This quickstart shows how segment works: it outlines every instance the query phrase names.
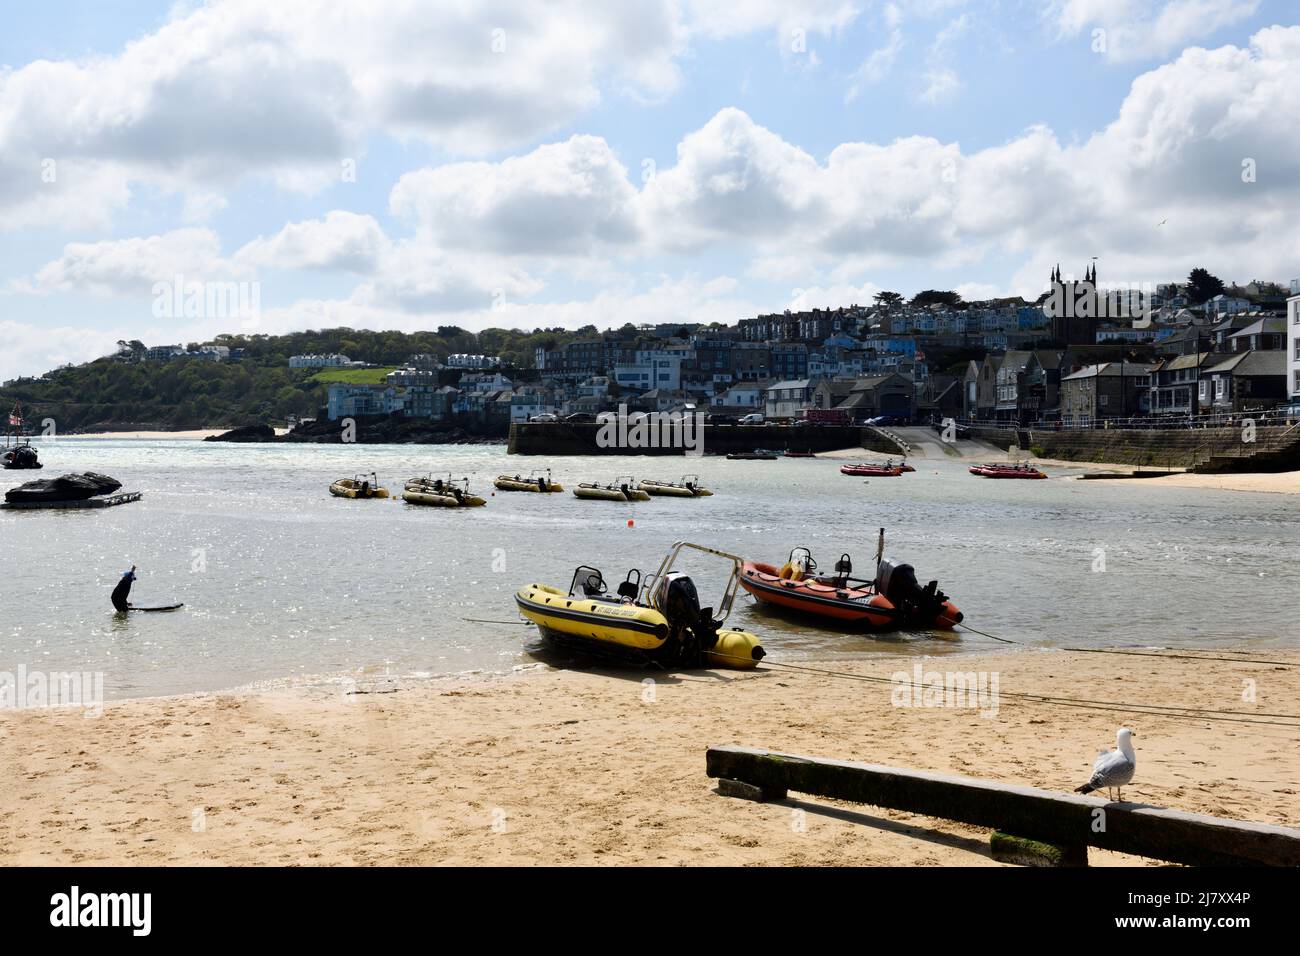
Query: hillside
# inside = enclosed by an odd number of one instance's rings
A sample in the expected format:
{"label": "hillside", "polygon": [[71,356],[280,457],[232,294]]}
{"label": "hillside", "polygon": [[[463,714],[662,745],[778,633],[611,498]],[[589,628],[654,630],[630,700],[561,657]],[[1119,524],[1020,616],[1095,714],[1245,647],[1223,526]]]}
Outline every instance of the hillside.
{"label": "hillside", "polygon": [[[550,347],[593,332],[489,330],[476,335],[453,327],[419,333],[377,332],[340,328],[275,336],[222,335],[213,341],[246,352],[243,360],[227,362],[180,359],[163,363],[136,362],[110,356],[79,366],[61,368],[37,378],[18,379],[0,388],[0,406],[6,411],[20,401],[28,426],[37,429],[45,418],[52,418],[59,432],[121,428],[184,429],[281,422],[290,416],[316,416],[326,402],[328,381],[380,382],[384,374],[414,354],[435,354],[441,358],[460,351],[501,355],[507,375],[528,378],[537,345]],[[349,370],[289,369],[289,355],[337,353],[381,366],[375,369]],[[458,373],[448,372],[448,380],[455,381]]]}

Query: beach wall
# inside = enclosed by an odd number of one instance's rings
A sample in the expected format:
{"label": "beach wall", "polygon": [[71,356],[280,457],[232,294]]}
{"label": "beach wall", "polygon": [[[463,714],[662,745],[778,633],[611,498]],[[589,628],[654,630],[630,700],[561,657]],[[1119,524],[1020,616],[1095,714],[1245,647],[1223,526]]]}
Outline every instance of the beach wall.
{"label": "beach wall", "polygon": [[[702,448],[704,454],[725,454],[763,449],[820,452],[857,447],[897,455],[901,451],[893,442],[871,429],[852,426],[807,425],[798,427],[754,425],[707,424],[700,427],[700,442],[696,445],[696,435],[689,429],[683,433],[694,448]],[[683,441],[667,432],[668,442],[663,442],[664,432],[657,436],[661,441],[651,446],[620,442],[612,446],[601,442],[601,424],[556,422],[515,424],[510,427],[508,450],[510,454],[559,456],[574,455],[684,455]]]}
{"label": "beach wall", "polygon": [[973,436],[1005,449],[1015,445],[1024,452],[1041,458],[1112,463],[1151,468],[1192,468],[1220,471],[1281,470],[1300,467],[1300,445],[1279,448],[1285,427],[1258,427],[1253,444],[1244,441],[1241,427],[1148,430],[1130,429],[1025,429],[974,427]]}

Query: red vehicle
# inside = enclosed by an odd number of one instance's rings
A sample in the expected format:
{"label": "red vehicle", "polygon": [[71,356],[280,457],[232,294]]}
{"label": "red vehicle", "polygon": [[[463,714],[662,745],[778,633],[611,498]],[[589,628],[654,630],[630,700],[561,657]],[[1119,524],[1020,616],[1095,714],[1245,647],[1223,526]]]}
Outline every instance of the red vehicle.
{"label": "red vehicle", "polygon": [[851,476],[880,477],[896,477],[900,475],[906,470],[915,470],[903,465],[896,465],[891,460],[883,464],[874,464],[868,463],[848,464],[841,466],[840,473]]}
{"label": "red vehicle", "polygon": [[973,475],[987,478],[1006,479],[1047,479],[1046,474],[1027,464],[994,463],[972,466],[968,471]]}

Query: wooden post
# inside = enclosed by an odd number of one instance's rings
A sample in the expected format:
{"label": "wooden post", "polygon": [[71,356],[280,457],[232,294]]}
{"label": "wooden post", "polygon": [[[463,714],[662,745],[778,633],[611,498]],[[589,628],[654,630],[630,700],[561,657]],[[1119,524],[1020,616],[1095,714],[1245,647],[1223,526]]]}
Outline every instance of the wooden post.
{"label": "wooden post", "polygon": [[909,769],[770,752],[759,749],[725,746],[707,749],[707,775],[741,781],[766,790],[787,790],[894,809],[1000,830],[1027,839],[1065,846],[1088,846],[1189,865],[1251,865],[1300,866],[1300,830],[1130,803],[1112,803],[1103,799]]}

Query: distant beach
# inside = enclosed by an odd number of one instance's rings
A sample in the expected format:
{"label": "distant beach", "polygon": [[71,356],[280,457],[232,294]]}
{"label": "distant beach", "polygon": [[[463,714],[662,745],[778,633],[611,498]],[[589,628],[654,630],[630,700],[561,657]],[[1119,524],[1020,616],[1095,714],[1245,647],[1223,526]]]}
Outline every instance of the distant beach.
{"label": "distant beach", "polygon": [[[893,707],[889,686],[766,667],[754,672],[567,671],[538,664],[510,676],[397,682],[376,677],[305,687],[134,700],[108,704],[99,718],[71,709],[0,711],[0,755],[14,782],[0,799],[0,835],[10,864],[294,864],[991,865],[988,830],[812,797],[765,804],[719,797],[705,771],[705,748],[726,743],[953,773],[1068,792],[1087,778],[1098,748],[1111,747],[1120,724],[1134,729],[1139,770],[1125,799],[1275,824],[1292,824],[1300,814],[1300,753],[1287,729],[1076,709],[1004,699],[992,720],[972,709]],[[915,668],[999,673],[1001,690],[1134,703],[1248,711],[1292,711],[1300,692],[1300,668],[1036,650],[946,658],[891,657],[833,664],[838,671],[886,677]],[[1139,859],[1093,849],[1092,865],[1143,865]],[[1300,653],[1271,649],[1247,655],[1300,663]],[[1241,702],[1245,680],[1257,681],[1257,701]]]}
{"label": "distant beach", "polygon": [[[121,431],[59,435],[58,439],[102,439],[131,440],[203,440],[211,436],[221,435],[230,429],[224,428],[200,429],[177,431]],[[276,434],[286,434],[288,429],[276,428]]]}

